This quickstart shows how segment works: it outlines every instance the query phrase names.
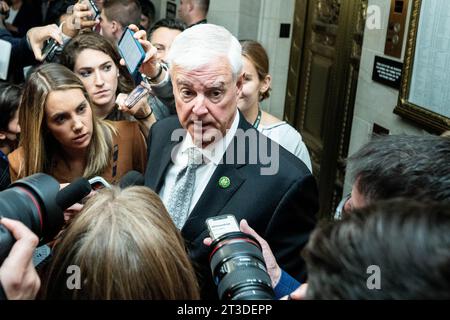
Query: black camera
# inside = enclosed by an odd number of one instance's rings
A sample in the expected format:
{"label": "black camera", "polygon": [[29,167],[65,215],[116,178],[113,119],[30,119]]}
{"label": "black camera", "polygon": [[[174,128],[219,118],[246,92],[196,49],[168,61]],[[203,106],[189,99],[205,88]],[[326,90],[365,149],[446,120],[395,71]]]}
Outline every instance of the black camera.
{"label": "black camera", "polygon": [[[0,216],[20,221],[39,237],[41,243],[45,243],[51,241],[61,229],[64,223],[64,210],[83,198],[90,193],[91,189],[89,182],[83,178],[78,179],[68,186],[60,191],[60,183],[50,176],[42,173],[38,173],[12,183],[9,188],[0,193]],[[0,225],[0,264],[4,261],[15,241],[14,237],[11,234],[3,225]]]}
{"label": "black camera", "polygon": [[42,50],[42,55],[44,60],[50,63],[53,62],[58,62],[57,57],[57,56],[61,54],[63,47],[58,44],[54,39],[50,39],[46,41]]}
{"label": "black camera", "polygon": [[211,246],[212,251],[210,255],[210,267],[213,275],[214,281],[218,288],[219,299],[224,300],[274,300],[274,293],[264,260],[261,247],[257,240],[250,235],[240,232],[226,233],[214,240]]}

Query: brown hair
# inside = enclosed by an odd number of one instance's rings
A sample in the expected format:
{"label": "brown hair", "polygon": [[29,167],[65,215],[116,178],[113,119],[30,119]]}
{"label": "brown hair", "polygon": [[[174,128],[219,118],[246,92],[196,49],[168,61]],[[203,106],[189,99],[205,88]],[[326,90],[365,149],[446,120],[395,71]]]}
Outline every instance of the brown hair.
{"label": "brown hair", "polygon": [[81,52],[86,49],[96,50],[102,52],[111,57],[111,58],[119,71],[118,85],[116,94],[121,93],[130,93],[134,88],[134,81],[126,67],[120,65],[120,56],[114,45],[104,37],[97,33],[89,30],[82,32],[68,42],[64,47],[63,53],[61,55],[61,63],[73,71],[75,66],[76,60]]}
{"label": "brown hair", "polygon": [[[48,130],[45,120],[45,108],[48,96],[50,92],[60,90],[80,89],[91,107],[92,107],[89,97],[85,88],[77,76],[64,66],[53,63],[39,66],[30,76],[25,85],[19,109],[19,123],[22,129],[20,137],[19,147],[22,147],[24,152],[24,161],[19,170],[18,178],[25,177],[40,172],[51,174],[51,162],[54,154],[60,151],[59,144],[53,137]],[[96,118],[93,112],[93,132],[91,141],[89,146],[87,164],[83,176],[88,177],[100,174],[109,164],[112,145],[112,136],[115,132],[114,128],[107,123]]]}
{"label": "brown hair", "polygon": [[[44,286],[44,298],[59,299],[168,299],[174,300],[189,299],[199,299],[199,290],[195,274],[187,253],[180,233],[173,223],[158,195],[146,187],[132,187],[122,190],[115,187],[110,189],[105,189],[88,201],[83,210],[70,224],[63,234],[61,241],[57,244],[53,260],[49,269],[47,281]],[[81,283],[81,290],[68,290],[66,283],[69,276],[66,272],[68,267],[74,265],[80,267]]]}
{"label": "brown hair", "polygon": [[[269,74],[269,59],[266,51],[263,46],[259,43],[255,41],[251,40],[242,40],[240,41],[242,48],[242,55],[249,60],[250,60],[255,67],[260,81],[264,81]],[[260,101],[262,101],[270,97],[271,87],[268,90],[262,93],[261,92]]]}
{"label": "brown hair", "polygon": [[104,2],[103,11],[105,15],[109,21],[117,21],[121,25],[123,29],[131,24],[139,25],[142,11],[140,3],[138,0],[108,0]]}

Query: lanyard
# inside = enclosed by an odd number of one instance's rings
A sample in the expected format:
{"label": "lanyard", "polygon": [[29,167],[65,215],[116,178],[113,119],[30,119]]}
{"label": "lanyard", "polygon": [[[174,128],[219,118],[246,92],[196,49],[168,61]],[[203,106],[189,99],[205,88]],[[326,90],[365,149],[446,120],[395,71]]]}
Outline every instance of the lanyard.
{"label": "lanyard", "polygon": [[256,130],[257,129],[259,125],[261,120],[262,112],[260,108],[259,107],[258,114],[258,115],[254,123],[253,122],[253,126]]}

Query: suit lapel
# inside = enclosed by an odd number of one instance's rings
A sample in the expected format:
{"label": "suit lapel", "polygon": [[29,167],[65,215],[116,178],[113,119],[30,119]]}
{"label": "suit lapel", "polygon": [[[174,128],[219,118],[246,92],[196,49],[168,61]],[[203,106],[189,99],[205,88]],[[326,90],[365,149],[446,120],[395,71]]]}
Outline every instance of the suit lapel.
{"label": "suit lapel", "polygon": [[[174,149],[184,138],[184,136],[180,137],[178,141],[173,141],[170,139],[173,131],[182,127],[177,120],[175,125],[169,130],[170,133],[168,138],[166,141],[165,145],[161,147],[160,157],[159,160],[152,158],[158,164],[154,167],[156,172],[154,176],[155,178],[149,185],[155,192],[159,193],[161,189],[164,182],[165,177],[167,170],[172,163],[172,153]],[[157,148],[155,148],[154,152],[157,152]]]}
{"label": "suit lapel", "polygon": [[[238,155],[236,136],[223,156],[222,163],[218,165],[199,200],[190,215],[182,229],[182,233],[185,239],[193,240],[206,229],[205,222],[207,218],[216,216],[220,214],[236,214],[233,212],[221,212],[221,211],[245,181],[245,178],[239,173],[239,169],[247,164],[239,164],[237,159]],[[247,123],[244,117],[240,112],[240,120],[238,128],[245,130],[252,129],[251,125]],[[219,180],[223,177],[228,177],[231,183],[228,188],[222,188],[219,184]],[[227,153],[231,151],[230,148],[235,148],[233,153],[234,159],[232,164],[227,164],[226,159]],[[249,148],[245,148],[246,158],[247,160]]]}
{"label": "suit lapel", "polygon": [[158,194],[159,193],[162,187],[162,186],[166,172],[169,166],[172,162],[171,156],[173,148],[175,148],[177,142],[171,142],[165,146],[161,154],[161,159],[159,164],[159,168],[157,169],[157,173],[155,181],[155,190]]}

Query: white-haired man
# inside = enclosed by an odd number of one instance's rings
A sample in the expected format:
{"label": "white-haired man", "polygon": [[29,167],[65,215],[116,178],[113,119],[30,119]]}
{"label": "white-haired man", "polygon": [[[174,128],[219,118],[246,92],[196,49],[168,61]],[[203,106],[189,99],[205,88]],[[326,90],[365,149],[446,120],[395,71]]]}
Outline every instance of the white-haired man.
{"label": "white-haired man", "polygon": [[[237,101],[243,83],[241,49],[238,40],[222,27],[208,24],[201,24],[188,29],[175,38],[168,56],[169,72],[173,87],[177,115],[157,122],[151,129],[148,140],[149,158],[145,176],[145,184],[160,195],[175,223],[181,231],[197,270],[203,297],[211,299],[218,296],[209,268],[209,248],[203,244],[203,239],[209,234],[204,222],[207,218],[225,214],[234,214],[238,221],[245,218],[269,242],[280,265],[297,278],[304,276],[304,264],[299,254],[315,225],[318,202],[316,182],[304,163],[269,139],[258,133],[237,110]],[[160,82],[166,73],[153,58],[148,59],[140,69],[144,74]],[[135,35],[151,55],[152,47],[145,39],[145,32],[139,31]]]}

